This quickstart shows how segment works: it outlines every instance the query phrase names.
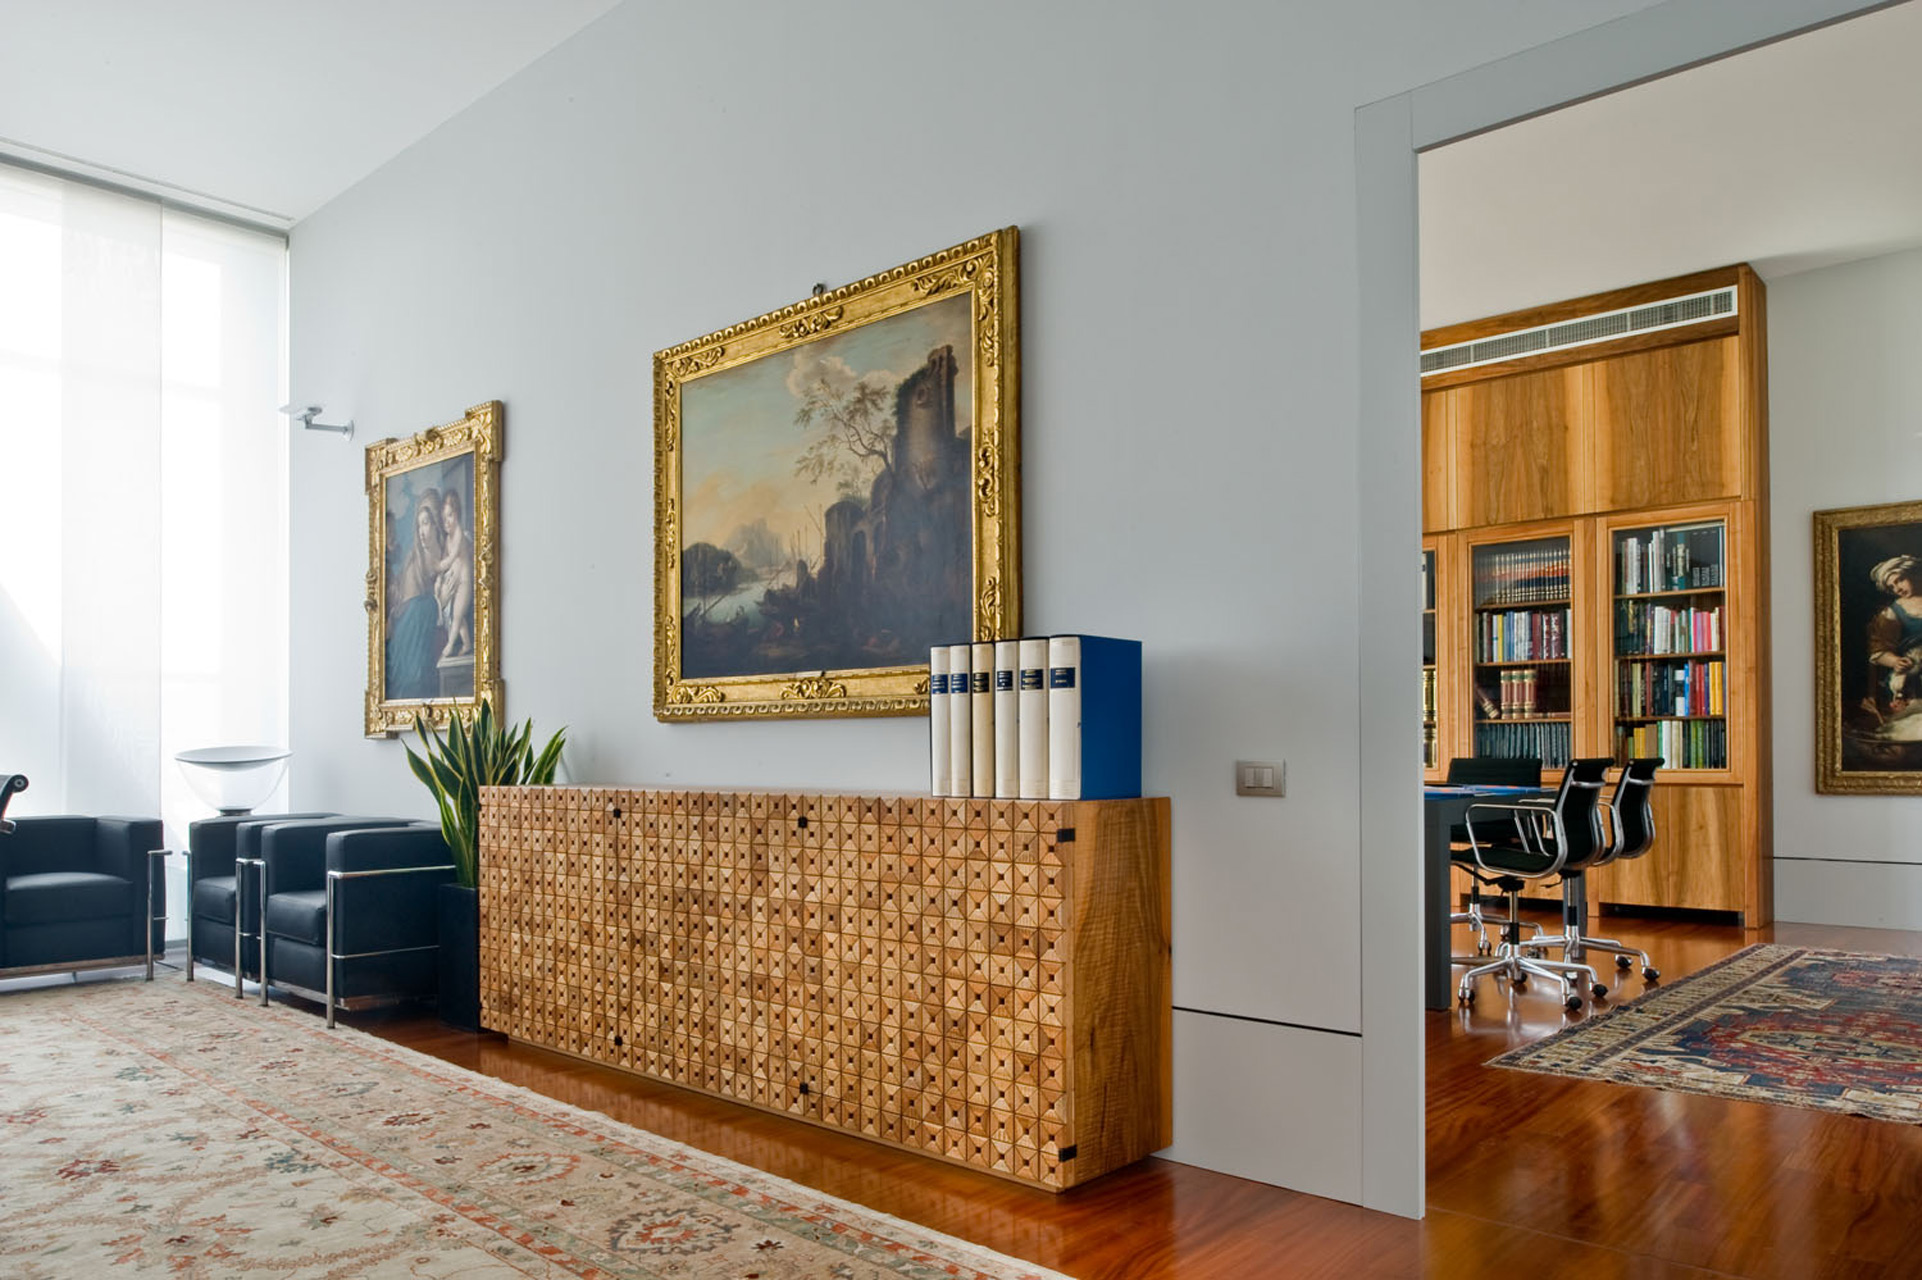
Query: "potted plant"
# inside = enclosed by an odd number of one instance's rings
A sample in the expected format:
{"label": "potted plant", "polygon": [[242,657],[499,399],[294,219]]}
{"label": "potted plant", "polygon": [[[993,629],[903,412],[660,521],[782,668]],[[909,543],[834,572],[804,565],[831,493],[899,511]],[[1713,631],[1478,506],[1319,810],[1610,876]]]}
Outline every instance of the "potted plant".
{"label": "potted plant", "polygon": [[479,1030],[478,893],[477,887],[480,790],[487,786],[550,785],[561,758],[565,729],[556,732],[538,753],[533,749],[531,718],[517,728],[495,720],[490,704],[484,702],[466,723],[456,716],[441,737],[416,713],[414,727],[423,747],[420,754],[404,743],[412,771],[433,794],[439,807],[442,834],[456,868],[456,883],[441,886],[439,904],[439,1014],[443,1021],[466,1030]]}

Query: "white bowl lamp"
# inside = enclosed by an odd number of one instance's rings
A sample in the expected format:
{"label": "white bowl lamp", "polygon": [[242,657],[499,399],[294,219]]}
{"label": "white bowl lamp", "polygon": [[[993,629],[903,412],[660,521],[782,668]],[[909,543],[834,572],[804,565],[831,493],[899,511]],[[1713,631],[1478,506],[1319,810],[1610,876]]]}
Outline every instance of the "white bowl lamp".
{"label": "white bowl lamp", "polygon": [[193,749],[177,753],[175,758],[183,767],[183,773],[196,796],[224,816],[246,815],[267,799],[284,775],[291,752],[285,748],[261,745],[237,745]]}

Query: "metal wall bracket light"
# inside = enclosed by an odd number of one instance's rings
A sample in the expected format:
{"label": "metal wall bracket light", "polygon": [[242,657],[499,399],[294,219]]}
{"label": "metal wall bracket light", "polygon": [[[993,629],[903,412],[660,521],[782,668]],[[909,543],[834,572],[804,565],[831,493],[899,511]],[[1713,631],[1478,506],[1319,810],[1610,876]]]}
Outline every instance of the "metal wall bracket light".
{"label": "metal wall bracket light", "polygon": [[316,417],[323,411],[321,406],[315,405],[303,406],[291,403],[280,407],[279,412],[299,421],[305,429],[339,433],[350,438],[353,431],[353,423],[351,419],[343,424],[332,424],[315,421]]}

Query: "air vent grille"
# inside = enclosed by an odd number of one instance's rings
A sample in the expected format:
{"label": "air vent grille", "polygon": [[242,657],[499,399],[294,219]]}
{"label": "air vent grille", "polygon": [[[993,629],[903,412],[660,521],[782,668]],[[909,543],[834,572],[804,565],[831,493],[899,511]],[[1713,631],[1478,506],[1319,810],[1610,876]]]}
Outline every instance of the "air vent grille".
{"label": "air vent grille", "polygon": [[1425,376],[1616,339],[1622,337],[1690,325],[1737,314],[1736,288],[1730,287],[1584,317],[1552,325],[1491,336],[1485,339],[1422,351],[1420,372]]}

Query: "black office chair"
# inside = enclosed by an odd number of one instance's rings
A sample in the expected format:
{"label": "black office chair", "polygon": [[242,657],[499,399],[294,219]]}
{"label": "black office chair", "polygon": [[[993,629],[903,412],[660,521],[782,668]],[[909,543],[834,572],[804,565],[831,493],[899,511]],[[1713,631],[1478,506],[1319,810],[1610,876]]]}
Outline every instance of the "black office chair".
{"label": "black office chair", "polygon": [[1605,758],[1574,759],[1566,768],[1554,798],[1479,802],[1467,811],[1468,849],[1450,854],[1455,863],[1504,894],[1509,918],[1492,962],[1476,965],[1476,957],[1458,958],[1456,962],[1471,966],[1459,982],[1458,995],[1463,1005],[1473,1004],[1476,980],[1484,976],[1507,977],[1512,990],[1521,990],[1531,976],[1551,979],[1561,984],[1565,1006],[1573,1012],[1583,1005],[1583,990],[1600,986],[1592,967],[1574,960],[1551,961],[1540,955],[1541,939],[1522,940],[1519,919],[1519,894],[1529,880],[1555,879],[1567,868],[1584,868],[1608,851],[1600,799],[1610,761]]}
{"label": "black office chair", "polygon": [[[1452,786],[1534,786],[1539,785],[1543,761],[1538,757],[1489,757],[1451,757],[1445,776],[1445,784]],[[1479,880],[1471,883],[1468,911],[1450,913],[1450,924],[1468,923],[1476,937],[1478,954],[1490,953],[1487,925],[1507,926],[1509,919],[1488,916],[1483,906]],[[1464,846],[1470,841],[1466,826],[1455,826],[1450,829],[1451,844]],[[1539,933],[1543,932],[1541,926],[1531,921],[1530,925]]]}
{"label": "black office chair", "polygon": [[[1632,759],[1623,767],[1613,798],[1603,803],[1610,841],[1603,855],[1586,866],[1563,870],[1563,933],[1531,939],[1529,946],[1560,948],[1568,961],[1584,961],[1586,950],[1598,950],[1614,954],[1617,969],[1629,970],[1634,956],[1640,960],[1642,977],[1651,982],[1661,977],[1645,951],[1624,945],[1617,940],[1581,934],[1579,925],[1586,914],[1586,870],[1646,855],[1655,838],[1655,825],[1651,797],[1655,774],[1665,761],[1657,757]],[[1606,994],[1606,988],[1598,983],[1593,992],[1599,998]]]}

